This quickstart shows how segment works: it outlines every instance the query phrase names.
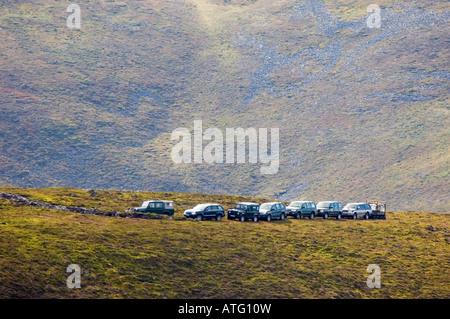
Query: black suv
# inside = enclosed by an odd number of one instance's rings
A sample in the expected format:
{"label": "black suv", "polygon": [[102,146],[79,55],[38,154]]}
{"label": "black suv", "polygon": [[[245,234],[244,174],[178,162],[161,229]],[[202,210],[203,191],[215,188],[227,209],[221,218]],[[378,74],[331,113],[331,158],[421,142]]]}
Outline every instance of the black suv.
{"label": "black suv", "polygon": [[308,201],[293,201],[287,206],[286,211],[287,216],[293,216],[297,219],[299,219],[302,217],[309,217],[310,219],[314,219],[316,210],[316,205],[314,202]]}
{"label": "black suv", "polygon": [[183,215],[187,218],[194,218],[200,221],[204,219],[215,219],[220,222],[225,215],[225,213],[224,209],[221,205],[212,203],[207,203],[205,204],[199,204],[193,208],[191,209],[185,210]]}
{"label": "black suv", "polygon": [[339,220],[343,217],[342,216],[343,206],[341,202],[331,201],[322,201],[317,204],[317,206],[316,215],[325,218],[323,219],[328,219],[328,217],[334,217]]}
{"label": "black suv", "polygon": [[259,204],[250,202],[242,202],[236,204],[235,208],[231,209],[228,210],[228,214],[227,218],[230,220],[233,220],[237,218],[242,222],[246,220],[246,219],[250,219],[257,223],[258,220]]}

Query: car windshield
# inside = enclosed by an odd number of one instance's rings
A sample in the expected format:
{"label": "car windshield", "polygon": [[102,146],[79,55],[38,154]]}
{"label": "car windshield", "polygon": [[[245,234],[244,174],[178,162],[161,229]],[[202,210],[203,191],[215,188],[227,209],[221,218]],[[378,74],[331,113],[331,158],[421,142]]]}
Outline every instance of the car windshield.
{"label": "car windshield", "polygon": [[264,205],[263,203],[260,207],[260,210],[270,210],[270,209],[272,205],[273,204],[266,203]]}
{"label": "car windshield", "polygon": [[306,203],[303,201],[294,201],[296,202],[291,202],[288,207],[301,207],[303,203]]}
{"label": "car windshield", "polygon": [[247,206],[243,204],[237,204],[235,208],[239,210],[246,210],[247,208]]}
{"label": "car windshield", "polygon": [[317,208],[321,209],[328,208],[331,203],[332,202],[319,202],[317,206]]}
{"label": "car windshield", "polygon": [[149,205],[150,201],[144,201],[141,206],[142,207],[147,207]]}
{"label": "car windshield", "polygon": [[344,207],[347,209],[356,209],[357,205],[358,204],[348,204]]}
{"label": "car windshield", "polygon": [[206,204],[199,204],[197,205],[192,209],[197,210],[203,210],[207,207],[209,206]]}

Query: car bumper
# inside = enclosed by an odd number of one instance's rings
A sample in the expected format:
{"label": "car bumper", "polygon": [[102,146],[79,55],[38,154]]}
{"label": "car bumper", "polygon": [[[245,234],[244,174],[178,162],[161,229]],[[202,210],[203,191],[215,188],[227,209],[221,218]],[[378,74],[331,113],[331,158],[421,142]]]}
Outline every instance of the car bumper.
{"label": "car bumper", "polygon": [[[228,214],[228,218],[239,218],[242,214],[241,212],[235,211],[229,211]],[[244,215],[245,217],[245,214]]]}
{"label": "car bumper", "polygon": [[343,217],[350,217],[354,215],[354,212],[352,211],[343,211],[342,214]]}

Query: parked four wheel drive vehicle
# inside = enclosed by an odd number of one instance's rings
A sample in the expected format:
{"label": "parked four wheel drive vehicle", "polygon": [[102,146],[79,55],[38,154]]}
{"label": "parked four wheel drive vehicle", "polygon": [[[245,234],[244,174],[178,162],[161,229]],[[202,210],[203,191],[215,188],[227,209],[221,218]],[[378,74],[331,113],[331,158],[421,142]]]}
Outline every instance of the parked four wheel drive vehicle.
{"label": "parked four wheel drive vehicle", "polygon": [[328,217],[334,217],[337,219],[341,219],[342,216],[343,206],[341,202],[331,201],[322,201],[317,204],[316,216],[323,217],[324,219],[328,219]]}
{"label": "parked four wheel drive vehicle", "polygon": [[221,205],[213,203],[208,203],[204,204],[199,204],[195,206],[195,207],[191,209],[185,210],[183,215],[187,218],[194,218],[200,221],[204,219],[215,219],[220,222],[225,215],[225,213],[224,209]]}
{"label": "parked four wheel drive vehicle", "polygon": [[297,219],[300,219],[302,217],[307,217],[311,219],[314,219],[316,210],[316,205],[314,202],[308,201],[293,201],[287,206],[286,211],[286,215],[289,216],[293,216]]}
{"label": "parked four wheel drive vehicle", "polygon": [[371,214],[372,214],[372,209],[369,204],[365,203],[348,203],[344,208],[342,214],[343,217],[357,219],[358,217],[362,217],[365,219],[369,219]]}
{"label": "parked four wheel drive vehicle", "polygon": [[170,216],[174,215],[174,202],[172,201],[160,200],[147,200],[149,201],[144,201],[141,206],[142,207],[137,207],[133,208],[134,213],[135,212],[148,213],[165,214]]}
{"label": "parked four wheel drive vehicle", "polygon": [[227,218],[229,219],[233,219],[237,218],[241,221],[245,221],[246,219],[250,219],[257,223],[258,220],[259,204],[250,202],[243,202],[236,204],[235,208],[231,209],[228,210],[228,214]]}
{"label": "parked four wheel drive vehicle", "polygon": [[371,219],[386,219],[386,204],[385,202],[377,201],[369,201],[368,203],[372,210],[372,212],[370,216]]}
{"label": "parked four wheel drive vehicle", "polygon": [[267,202],[269,203],[264,203],[260,205],[259,209],[258,218],[270,221],[273,219],[278,219],[282,220],[285,218],[286,214],[286,207],[283,203],[277,202]]}

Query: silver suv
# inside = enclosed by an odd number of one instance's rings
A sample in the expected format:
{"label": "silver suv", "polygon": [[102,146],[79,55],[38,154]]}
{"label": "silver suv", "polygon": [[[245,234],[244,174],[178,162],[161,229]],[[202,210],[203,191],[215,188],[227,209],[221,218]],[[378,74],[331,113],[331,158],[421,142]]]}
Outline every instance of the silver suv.
{"label": "silver suv", "polygon": [[368,219],[370,218],[372,213],[372,209],[370,205],[366,203],[348,203],[344,208],[342,212],[342,216],[345,218],[351,218],[356,219],[359,217],[363,217],[364,219]]}

